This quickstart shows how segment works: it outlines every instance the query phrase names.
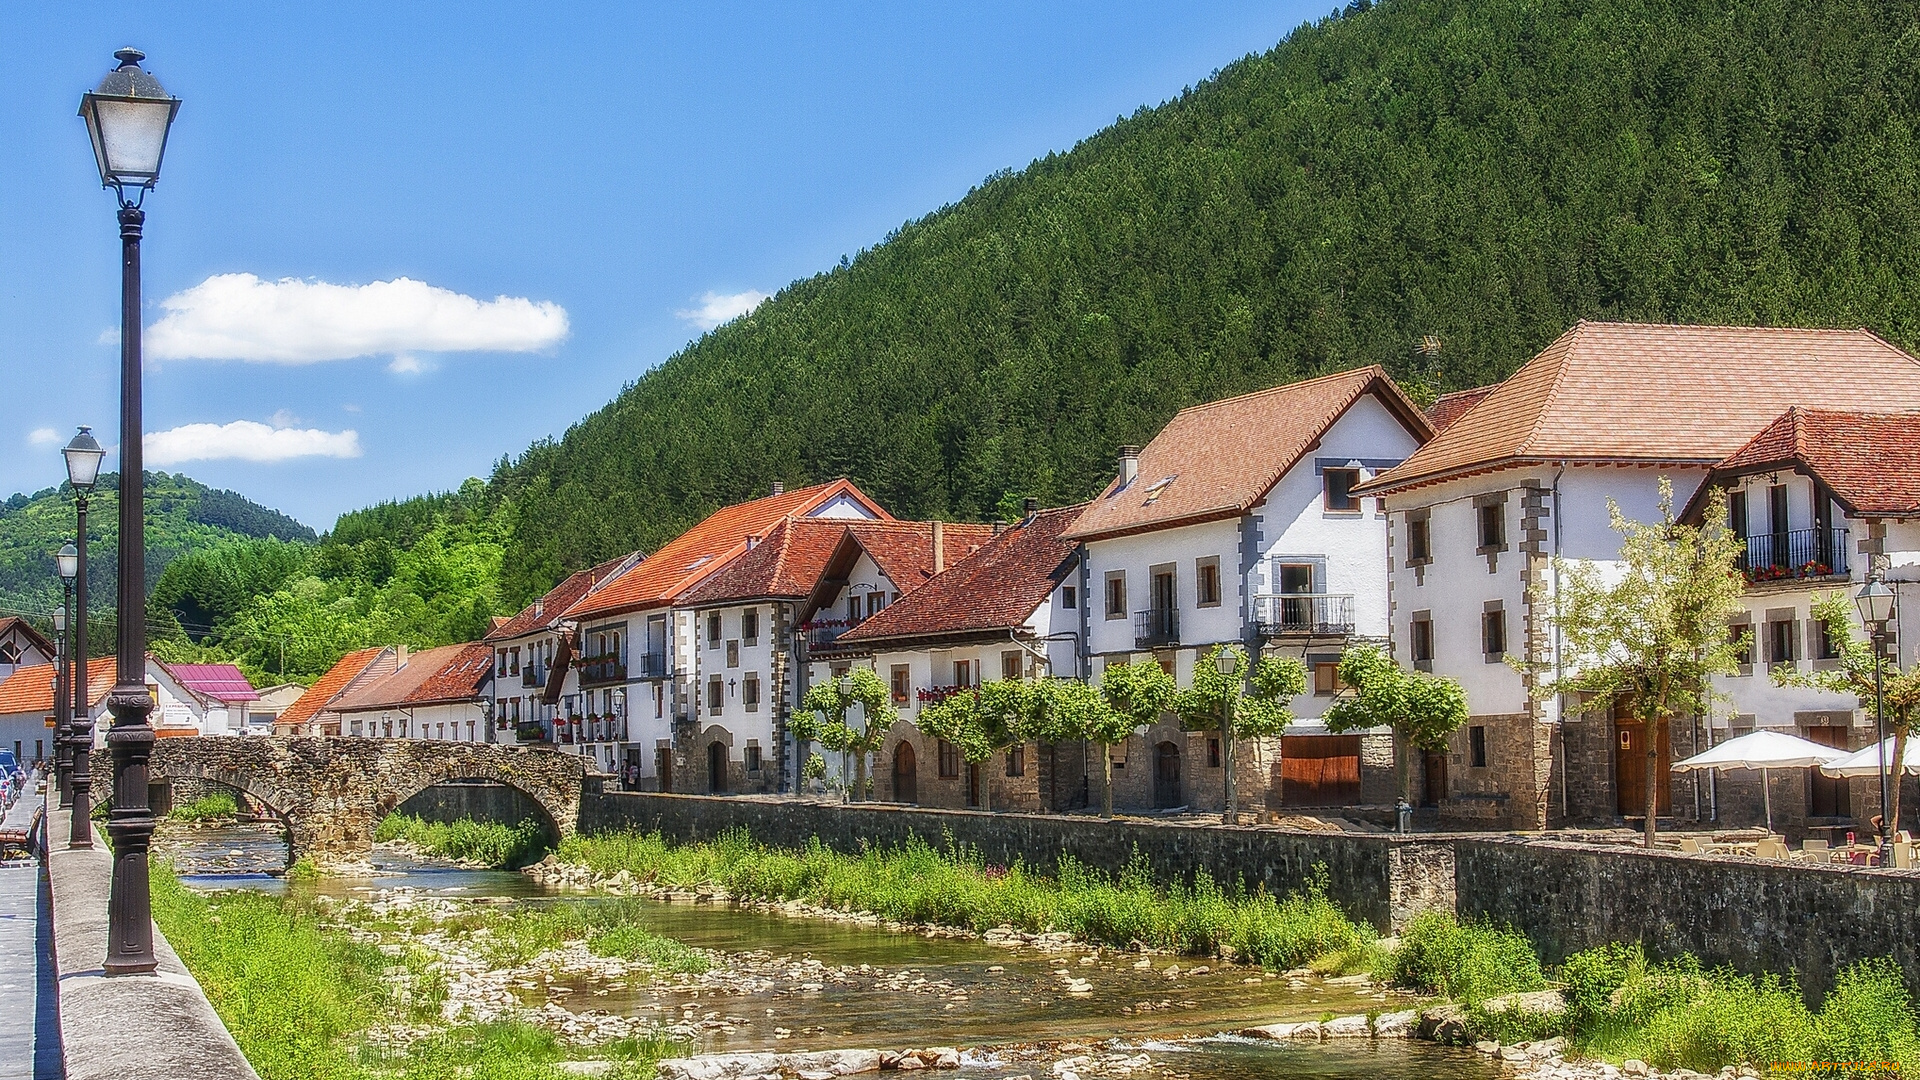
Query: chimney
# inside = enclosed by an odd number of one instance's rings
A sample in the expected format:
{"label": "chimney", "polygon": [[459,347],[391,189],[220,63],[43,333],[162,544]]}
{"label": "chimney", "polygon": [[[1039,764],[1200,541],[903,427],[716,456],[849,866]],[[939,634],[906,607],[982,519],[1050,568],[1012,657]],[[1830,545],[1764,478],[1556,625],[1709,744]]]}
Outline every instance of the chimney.
{"label": "chimney", "polygon": [[409,646],[403,644],[399,644],[396,650],[396,669],[405,667],[408,662],[409,656]]}
{"label": "chimney", "polygon": [[771,496],[778,496],[784,493],[784,481],[774,480],[771,486]]}
{"label": "chimney", "polygon": [[533,606],[533,614],[536,619],[544,618],[544,597],[535,599]]}
{"label": "chimney", "polygon": [[933,520],[931,524],[931,535],[933,570],[935,574],[943,572],[946,566],[945,559],[944,524],[941,520]]}
{"label": "chimney", "polygon": [[1039,508],[1039,501],[1037,497],[1027,496],[1023,502],[1023,521],[1030,521],[1037,515]]}
{"label": "chimney", "polygon": [[1138,469],[1138,458],[1141,451],[1140,446],[1128,445],[1120,447],[1120,468],[1119,472],[1120,482],[1122,486],[1129,484],[1137,477]]}

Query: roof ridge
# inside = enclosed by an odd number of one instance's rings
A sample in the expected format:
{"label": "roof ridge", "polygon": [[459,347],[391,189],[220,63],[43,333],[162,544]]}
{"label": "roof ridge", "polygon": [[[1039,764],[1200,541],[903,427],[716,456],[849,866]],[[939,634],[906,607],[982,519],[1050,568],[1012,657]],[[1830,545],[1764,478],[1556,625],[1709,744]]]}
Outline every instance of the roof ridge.
{"label": "roof ridge", "polygon": [[[1533,359],[1541,360],[1558,351],[1552,363],[1556,365],[1545,394],[1529,425],[1526,434],[1516,443],[1516,448],[1523,453],[1532,449],[1534,441],[1539,435],[1546,417],[1552,412],[1565,378],[1575,343],[1591,323],[1582,318]],[[1484,399],[1468,410],[1468,414],[1485,403]]]}
{"label": "roof ridge", "polygon": [[1240,402],[1265,395],[1296,390],[1316,384],[1349,377],[1369,372],[1369,378],[1387,375],[1384,368],[1378,362],[1362,366],[1286,383],[1211,401],[1198,403],[1182,407],[1175,416]]}

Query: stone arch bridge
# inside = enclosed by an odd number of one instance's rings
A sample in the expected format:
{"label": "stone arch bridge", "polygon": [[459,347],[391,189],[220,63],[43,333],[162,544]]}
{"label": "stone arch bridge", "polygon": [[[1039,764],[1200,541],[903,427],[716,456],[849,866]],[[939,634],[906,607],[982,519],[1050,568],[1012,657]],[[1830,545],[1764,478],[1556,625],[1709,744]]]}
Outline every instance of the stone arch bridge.
{"label": "stone arch bridge", "polygon": [[[577,827],[586,774],[584,759],[552,750],[480,743],[376,738],[196,736],[162,739],[155,742],[149,766],[149,780],[194,779],[236,789],[271,810],[287,824],[290,860],[307,855],[323,863],[364,862],[370,857],[374,833],[381,819],[410,797],[438,783],[459,780],[492,780],[521,792],[540,808],[554,837],[570,836]],[[93,776],[111,777],[110,760],[105,750],[96,751]]]}

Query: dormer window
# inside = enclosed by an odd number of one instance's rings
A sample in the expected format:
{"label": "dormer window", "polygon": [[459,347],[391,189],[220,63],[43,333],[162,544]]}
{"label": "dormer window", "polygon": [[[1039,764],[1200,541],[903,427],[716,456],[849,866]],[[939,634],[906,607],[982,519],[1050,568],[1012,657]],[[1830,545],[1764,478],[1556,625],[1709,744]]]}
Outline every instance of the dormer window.
{"label": "dormer window", "polygon": [[1178,478],[1177,474],[1166,476],[1146,489],[1143,505],[1152,505]]}
{"label": "dormer window", "polygon": [[1360,483],[1360,470],[1356,468],[1328,468],[1323,471],[1323,505],[1327,511],[1346,512],[1361,510],[1360,499],[1352,494],[1352,489]]}

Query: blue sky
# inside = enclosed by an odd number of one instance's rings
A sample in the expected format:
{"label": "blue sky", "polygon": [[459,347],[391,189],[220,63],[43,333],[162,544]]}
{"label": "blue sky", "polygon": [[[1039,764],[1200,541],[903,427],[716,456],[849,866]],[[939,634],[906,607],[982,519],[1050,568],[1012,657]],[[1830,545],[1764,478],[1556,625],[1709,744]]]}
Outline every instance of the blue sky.
{"label": "blue sky", "polygon": [[1269,48],[1322,5],[1191,0],[1182,4],[738,5],[101,4],[11,7],[0,40],[0,378],[17,392],[0,395],[0,492],[45,488],[62,475],[57,448],[79,423],[115,430],[119,261],[111,195],[100,190],[76,104],[127,44],[147,51],[147,68],[184,101],[149,215],[145,250],[149,464],[234,489],[324,530],[345,509],[452,486],[591,412],[719,317],[882,238],[892,227],[960,197],[985,175],[1064,148],[1140,105],[1161,102],[1239,56]]}

